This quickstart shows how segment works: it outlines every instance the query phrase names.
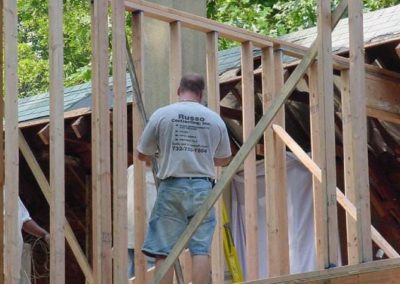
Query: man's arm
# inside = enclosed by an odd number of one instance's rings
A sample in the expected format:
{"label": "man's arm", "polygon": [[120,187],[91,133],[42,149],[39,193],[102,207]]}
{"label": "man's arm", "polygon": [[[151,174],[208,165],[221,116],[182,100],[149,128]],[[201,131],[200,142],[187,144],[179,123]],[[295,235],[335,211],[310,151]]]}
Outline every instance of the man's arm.
{"label": "man's arm", "polygon": [[223,167],[228,165],[231,159],[231,157],[226,157],[228,158],[214,158],[214,162],[215,166],[221,166]]}
{"label": "man's arm", "polygon": [[25,222],[24,222],[22,227],[23,231],[31,235],[38,237],[44,238],[47,241],[45,242],[49,242],[50,237],[48,232],[37,224],[34,220],[31,219]]}
{"label": "man's arm", "polygon": [[137,158],[142,161],[144,161],[147,163],[145,164],[150,164],[152,159],[152,156],[148,155],[146,155],[142,153],[137,150],[136,149]]}

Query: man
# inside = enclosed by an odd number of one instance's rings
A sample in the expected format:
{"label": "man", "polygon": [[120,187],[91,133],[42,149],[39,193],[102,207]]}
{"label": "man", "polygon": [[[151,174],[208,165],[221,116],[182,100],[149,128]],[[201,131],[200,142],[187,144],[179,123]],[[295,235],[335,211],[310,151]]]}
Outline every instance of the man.
{"label": "man", "polygon": [[[148,161],[158,151],[159,163],[159,171],[157,175],[161,181],[155,205],[150,218],[148,230],[142,250],[145,255],[156,257],[156,272],[168,255],[178,239],[209,194],[212,189],[212,183],[215,176],[214,166],[224,166],[229,163],[231,152],[226,126],[220,116],[200,104],[203,95],[204,81],[199,74],[189,74],[182,77],[177,93],[179,97],[179,102],[159,109],[153,114],[143,133],[137,149],[139,160]],[[209,283],[210,265],[209,257],[212,238],[215,226],[215,214],[212,208],[187,245],[192,255],[193,267],[193,284],[200,284]],[[172,283],[173,273],[172,268],[165,276],[162,283]]]}
{"label": "man", "polygon": [[[127,205],[128,215],[127,219],[128,221],[127,225],[128,233],[128,277],[131,278],[135,275],[134,255],[135,237],[135,226],[134,197],[134,165],[130,165],[127,170]],[[146,186],[145,190],[146,198],[146,219],[148,220],[156,198],[157,193],[153,175],[151,169],[146,169]],[[148,260],[149,266],[154,265],[154,261]]]}

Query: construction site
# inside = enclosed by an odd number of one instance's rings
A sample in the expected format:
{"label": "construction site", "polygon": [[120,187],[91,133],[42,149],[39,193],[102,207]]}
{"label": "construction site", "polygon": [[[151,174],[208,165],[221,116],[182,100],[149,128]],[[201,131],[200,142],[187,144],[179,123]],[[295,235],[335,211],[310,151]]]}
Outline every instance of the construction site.
{"label": "construction site", "polygon": [[[211,247],[211,284],[240,283],[266,284],[279,283],[400,283],[400,5],[363,14],[363,0],[342,0],[335,6],[330,0],[315,0],[317,26],[278,37],[267,36],[217,22],[205,17],[205,1],[91,0],[91,82],[65,88],[64,75],[63,0],[49,0],[49,91],[45,93],[20,99],[18,91],[18,13],[16,0],[1,0],[0,95],[0,130],[5,133],[0,138],[0,207],[4,214],[0,221],[0,267],[3,272],[0,283],[79,284],[122,283],[141,284],[160,283],[170,268],[175,268],[174,284],[192,284],[195,267],[187,248],[189,241],[211,209],[215,207],[216,225]],[[206,87],[202,104],[220,115],[228,131],[232,158],[227,166],[216,168],[216,184],[157,271],[141,251],[148,225],[148,184],[158,185],[148,165],[137,157],[136,148],[149,116],[158,108],[178,101],[177,92],[183,74],[194,72],[204,75]],[[44,229],[34,238],[23,232],[23,251],[21,257],[21,200],[32,218]],[[134,220],[134,275],[128,275],[128,220]],[[217,44],[222,39],[235,42],[238,46],[220,51]],[[130,178],[128,168],[132,164],[134,168]],[[132,23],[127,31],[127,18]],[[129,205],[130,195],[134,206]]]}

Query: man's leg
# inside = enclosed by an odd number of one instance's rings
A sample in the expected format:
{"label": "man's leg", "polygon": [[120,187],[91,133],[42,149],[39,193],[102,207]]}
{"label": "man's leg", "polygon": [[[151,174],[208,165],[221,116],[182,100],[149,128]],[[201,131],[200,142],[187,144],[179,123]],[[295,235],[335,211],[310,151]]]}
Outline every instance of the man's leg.
{"label": "man's leg", "polygon": [[[173,282],[173,268],[170,268],[161,281],[160,284],[172,284]],[[162,265],[165,260],[165,258],[156,257],[155,266],[155,273],[157,273],[161,265]]]}
{"label": "man's leg", "polygon": [[211,273],[210,266],[210,257],[207,255],[194,255],[192,258],[193,275],[192,276],[193,284],[205,284],[210,283],[210,271]]}

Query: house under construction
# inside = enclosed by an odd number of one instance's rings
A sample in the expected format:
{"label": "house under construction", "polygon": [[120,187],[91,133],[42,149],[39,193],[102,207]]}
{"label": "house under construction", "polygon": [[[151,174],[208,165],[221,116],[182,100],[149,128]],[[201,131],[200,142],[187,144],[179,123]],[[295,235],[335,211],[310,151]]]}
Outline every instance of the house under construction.
{"label": "house under construction", "polygon": [[[212,283],[224,283],[226,266],[223,248],[222,195],[230,201],[229,188],[234,177],[239,171],[243,179],[243,218],[245,241],[242,258],[246,262],[245,283],[395,283],[400,276],[400,213],[398,201],[400,132],[396,124],[400,123],[400,29],[390,29],[400,25],[398,6],[366,15],[363,29],[362,0],[342,0],[331,13],[331,0],[317,0],[318,26],[314,29],[278,38],[273,38],[223,24],[189,13],[141,0],[95,0],[92,5],[92,83],[63,90],[63,65],[62,0],[54,0],[49,4],[50,36],[50,93],[18,101],[17,12],[16,0],[4,0],[2,34],[5,57],[0,66],[4,72],[0,90],[4,90],[4,113],[0,114],[5,135],[1,137],[1,183],[4,193],[0,199],[5,215],[0,222],[4,247],[0,263],[4,273],[4,283],[18,283],[16,239],[18,235],[18,194],[25,201],[40,224],[50,220],[50,263],[49,278],[38,283],[157,283],[179,257],[182,266],[184,283],[191,283],[191,262],[185,247],[189,239],[212,206],[217,207],[218,221],[212,249]],[[132,95],[132,83],[127,75],[125,15],[128,11],[132,19],[132,55],[141,89],[146,91],[145,68],[145,21],[149,19],[163,24],[168,30],[169,101],[173,102],[183,69],[183,56],[186,47],[182,34],[188,30],[201,34],[205,48],[207,91],[207,106],[221,114],[229,128],[234,156],[228,167],[220,170],[217,184],[200,212],[195,216],[158,273],[148,268],[144,255],[135,253],[135,278],[127,278],[127,252],[126,169],[128,164],[135,164],[135,227],[136,251],[140,251],[146,229],[145,206],[145,165],[132,154],[143,127],[137,103]],[[293,273],[290,257],[286,151],[290,153],[312,177],[312,229],[315,264],[313,271]],[[259,222],[258,167],[262,163],[265,224]],[[109,79],[109,55],[108,14],[110,5],[112,14],[112,80]],[[223,52],[218,52],[218,39],[237,41],[241,47]],[[261,278],[261,258],[267,259],[269,273]],[[377,23],[383,12],[391,26],[383,27]],[[262,250],[259,245],[261,227],[268,242]],[[155,99],[147,97],[144,91],[144,104]]]}

